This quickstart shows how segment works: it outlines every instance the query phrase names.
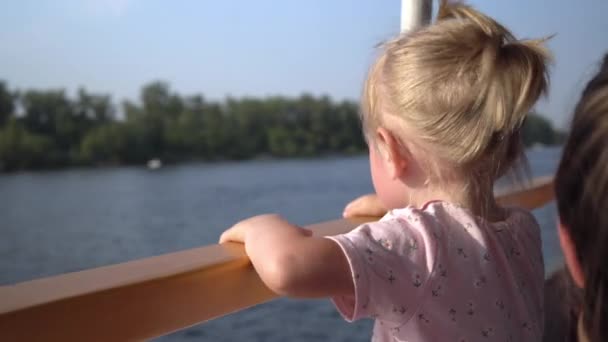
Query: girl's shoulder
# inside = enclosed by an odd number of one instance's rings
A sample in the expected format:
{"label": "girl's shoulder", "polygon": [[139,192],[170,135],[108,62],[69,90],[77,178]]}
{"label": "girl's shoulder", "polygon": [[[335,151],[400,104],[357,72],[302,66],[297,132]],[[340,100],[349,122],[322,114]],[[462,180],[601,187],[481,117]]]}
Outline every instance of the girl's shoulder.
{"label": "girl's shoulder", "polygon": [[522,235],[529,238],[540,239],[540,226],[531,212],[522,208],[516,207],[510,207],[504,208],[505,212],[505,218],[503,221],[493,222],[488,221],[482,217],[474,215],[470,210],[453,203],[442,201],[431,201],[419,208],[411,206],[406,207],[389,211],[380,221],[388,225],[404,225],[411,226],[433,231],[435,235],[442,235],[447,233],[462,232],[466,235],[475,234],[476,231],[482,231],[498,233],[504,232],[513,235]]}
{"label": "girl's shoulder", "polygon": [[[456,219],[470,220],[472,219],[487,224],[492,222],[488,222],[482,217],[472,214],[470,210],[457,204],[445,201],[436,200],[428,202],[419,208],[412,206],[390,210],[381,220],[387,220],[399,218],[413,218],[423,216],[434,216],[440,218],[450,217]],[[537,225],[535,218],[531,212],[523,208],[513,206],[504,208],[506,214],[504,221],[496,222],[498,224],[528,224]]]}

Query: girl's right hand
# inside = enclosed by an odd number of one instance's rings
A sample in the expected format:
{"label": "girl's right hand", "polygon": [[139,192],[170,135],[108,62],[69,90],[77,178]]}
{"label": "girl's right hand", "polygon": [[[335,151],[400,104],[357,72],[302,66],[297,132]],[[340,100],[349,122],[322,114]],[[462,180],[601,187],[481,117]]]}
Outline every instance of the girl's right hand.
{"label": "girl's right hand", "polygon": [[380,217],[386,214],[387,210],[381,202],[376,194],[368,194],[357,198],[349,203],[345,208],[343,213],[343,217],[348,218],[359,216],[371,216]]}

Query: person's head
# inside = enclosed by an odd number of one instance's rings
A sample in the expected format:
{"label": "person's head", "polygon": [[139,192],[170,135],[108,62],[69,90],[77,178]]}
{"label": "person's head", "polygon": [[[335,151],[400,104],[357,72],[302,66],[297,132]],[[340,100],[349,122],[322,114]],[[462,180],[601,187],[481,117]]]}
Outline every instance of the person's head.
{"label": "person's head", "polygon": [[559,235],[567,265],[577,285],[584,288],[584,296],[582,309],[585,327],[592,341],[608,341],[608,264],[608,188],[608,55],[606,55],[599,73],[588,83],[576,108],[569,134],[555,180],[555,186],[560,222]]}
{"label": "person's head", "polygon": [[457,183],[469,189],[488,188],[514,165],[522,153],[520,129],[530,108],[547,89],[548,80],[547,65],[549,54],[540,40],[516,40],[508,30],[490,18],[463,4],[449,4],[443,1],[435,23],[401,35],[381,45],[379,56],[370,69],[364,88],[361,105],[364,132],[369,144],[373,178],[377,193],[388,208],[404,205],[403,193],[409,189]]}

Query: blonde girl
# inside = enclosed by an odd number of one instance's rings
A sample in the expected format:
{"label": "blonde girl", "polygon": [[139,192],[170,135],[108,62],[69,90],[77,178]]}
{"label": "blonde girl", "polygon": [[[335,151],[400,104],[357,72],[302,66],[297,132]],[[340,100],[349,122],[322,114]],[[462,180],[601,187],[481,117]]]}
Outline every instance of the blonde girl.
{"label": "blonde girl", "polygon": [[520,129],[528,111],[547,88],[547,52],[539,41],[519,41],[499,23],[468,6],[442,2],[436,23],[397,37],[382,45],[379,56],[370,69],[362,97],[362,121],[369,148],[372,179],[378,198],[391,211],[378,222],[365,224],[346,234],[326,238],[318,237],[274,215],[259,216],[238,223],[221,236],[220,242],[243,242],[254,267],[266,285],[279,294],[296,297],[330,297],[347,321],[370,317],[376,320],[373,341],[540,341],[542,334],[542,292],[544,275],[539,227],[531,214],[520,209],[500,207],[493,198],[493,183],[516,164],[522,152]]}

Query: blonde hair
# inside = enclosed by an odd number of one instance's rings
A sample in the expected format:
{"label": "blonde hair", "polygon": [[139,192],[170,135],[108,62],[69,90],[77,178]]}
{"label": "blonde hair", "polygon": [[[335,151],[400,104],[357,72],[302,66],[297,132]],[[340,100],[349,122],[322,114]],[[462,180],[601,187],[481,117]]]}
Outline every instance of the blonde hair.
{"label": "blonde hair", "polygon": [[399,36],[381,45],[379,56],[370,69],[362,98],[362,120],[367,136],[379,126],[390,126],[391,122],[413,130],[420,145],[431,152],[436,163],[447,169],[489,178],[493,181],[510,169],[523,153],[520,129],[529,110],[548,87],[547,63],[551,55],[542,45],[543,40],[517,40],[505,27],[469,6],[460,3],[452,4],[442,1],[435,24]]}

